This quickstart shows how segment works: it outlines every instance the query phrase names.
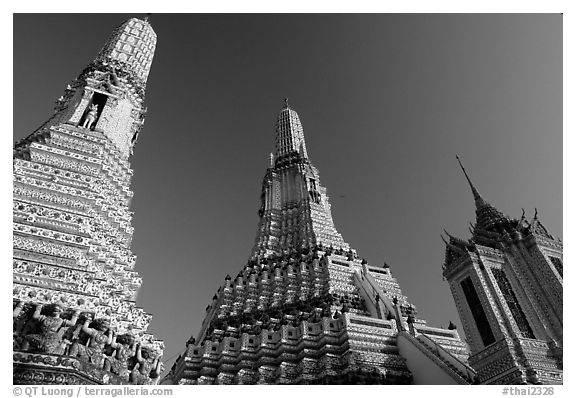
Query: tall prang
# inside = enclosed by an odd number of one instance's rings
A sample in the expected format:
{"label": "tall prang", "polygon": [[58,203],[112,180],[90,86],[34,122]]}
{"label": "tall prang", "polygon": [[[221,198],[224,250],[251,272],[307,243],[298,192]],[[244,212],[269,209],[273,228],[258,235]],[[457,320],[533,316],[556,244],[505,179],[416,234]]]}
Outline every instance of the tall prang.
{"label": "tall prang", "polygon": [[146,83],[156,45],[156,34],[148,22],[133,18],[118,26],[95,59],[68,86],[56,103],[54,115],[30,135],[15,144],[13,160],[13,379],[15,384],[152,384],[157,382],[162,365],[163,342],[146,332],[152,316],[136,305],[136,295],[142,281],[135,269],[136,258],[130,248],[133,231],[129,206],[133,194],[129,185],[133,173],[128,160],[143,125],[146,112],[144,105]]}
{"label": "tall prang", "polygon": [[270,256],[288,254],[295,250],[311,248],[317,245],[337,247],[347,251],[351,248],[343,241],[342,237],[335,229],[325,188],[320,185],[318,171],[308,159],[302,125],[298,115],[289,105],[286,98],[284,108],[277,117],[275,152],[270,154],[270,167],[267,171],[262,185],[261,206],[259,210],[260,222],[255,244],[251,258],[256,260]]}
{"label": "tall prang", "polygon": [[563,268],[563,243],[550,234],[540,221],[536,211],[532,220],[528,222],[523,211],[521,219],[513,219],[503,214],[482,197],[460,162],[462,169],[472,191],[476,208],[476,222],[470,230],[472,237],[467,241],[450,235],[445,239],[446,251],[443,274],[450,286],[471,352],[469,363],[477,372],[479,382],[486,384],[561,384],[563,380]]}
{"label": "tall prang", "polygon": [[206,315],[198,335],[189,339],[184,353],[177,360],[161,383],[190,384],[465,384],[473,382],[476,373],[467,364],[468,348],[460,339],[454,326],[439,328],[427,326],[426,321],[417,317],[416,309],[403,294],[388,265],[374,266],[361,259],[336,230],[332,217],[326,189],[321,185],[318,171],[309,160],[300,117],[286,102],[277,119],[275,149],[262,183],[260,217],[254,247],[248,261],[234,278],[227,276],[206,309]]}

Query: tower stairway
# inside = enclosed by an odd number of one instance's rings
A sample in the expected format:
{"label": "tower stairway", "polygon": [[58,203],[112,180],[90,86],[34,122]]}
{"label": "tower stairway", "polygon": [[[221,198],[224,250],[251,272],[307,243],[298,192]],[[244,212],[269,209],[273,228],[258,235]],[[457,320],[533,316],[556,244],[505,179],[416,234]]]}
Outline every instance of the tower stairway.
{"label": "tower stairway", "polygon": [[[354,281],[372,316],[382,319],[396,319],[399,331],[397,339],[399,348],[405,345],[411,345],[423,354],[437,366],[445,370],[457,384],[469,384],[474,380],[476,373],[465,361],[466,355],[460,352],[466,351],[464,343],[458,339],[443,338],[444,345],[422,332],[415,336],[411,334],[430,329],[433,334],[434,329],[419,325],[415,327],[406,323],[402,317],[393,315],[398,313],[397,306],[382,289],[364,264],[362,270],[355,270]],[[408,359],[408,365],[416,380],[420,375],[413,372]],[[437,334],[446,335],[447,330],[436,331]],[[400,349],[402,355],[411,349]],[[404,345],[400,342],[404,340]]]}
{"label": "tower stairway", "polygon": [[400,331],[398,334],[398,347],[400,353],[407,361],[408,366],[413,375],[415,384],[472,384],[475,378],[476,372],[470,367],[451,354],[441,346],[426,336],[421,334],[416,337],[406,331]]}

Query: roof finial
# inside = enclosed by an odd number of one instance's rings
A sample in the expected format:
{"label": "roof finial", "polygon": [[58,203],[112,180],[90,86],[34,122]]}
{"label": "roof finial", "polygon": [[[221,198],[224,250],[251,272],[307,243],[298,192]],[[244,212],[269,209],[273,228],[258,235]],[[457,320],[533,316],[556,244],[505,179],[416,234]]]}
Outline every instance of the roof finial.
{"label": "roof finial", "polygon": [[479,207],[485,205],[486,203],[473,184],[466,171],[458,155],[456,155],[456,157],[465,176],[471,188],[475,201],[477,207]]}
{"label": "roof finial", "polygon": [[445,240],[445,239],[443,234],[441,234],[441,238],[444,243],[447,244],[449,243]]}
{"label": "roof finial", "polygon": [[538,212],[537,208],[535,208],[534,217],[534,219],[537,219],[538,217]]}
{"label": "roof finial", "polygon": [[289,99],[287,98],[282,99],[284,100],[284,108],[286,109],[290,108],[288,101]]}
{"label": "roof finial", "polygon": [[147,13],[144,19],[144,23],[145,22],[149,23],[150,16],[152,15],[151,13]]}

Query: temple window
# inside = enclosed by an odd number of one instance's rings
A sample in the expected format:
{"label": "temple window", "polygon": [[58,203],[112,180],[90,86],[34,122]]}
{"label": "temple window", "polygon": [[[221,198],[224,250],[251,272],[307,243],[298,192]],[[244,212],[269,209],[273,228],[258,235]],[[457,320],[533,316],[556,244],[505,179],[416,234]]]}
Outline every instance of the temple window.
{"label": "temple window", "polygon": [[482,305],[476,291],[473,283],[470,277],[466,277],[461,283],[461,286],[467,301],[483,343],[485,347],[495,342],[495,338]]}
{"label": "temple window", "polygon": [[491,270],[495,278],[498,286],[511,313],[521,333],[522,337],[534,339],[535,337],[532,330],[511,286],[503,270],[495,268]]}

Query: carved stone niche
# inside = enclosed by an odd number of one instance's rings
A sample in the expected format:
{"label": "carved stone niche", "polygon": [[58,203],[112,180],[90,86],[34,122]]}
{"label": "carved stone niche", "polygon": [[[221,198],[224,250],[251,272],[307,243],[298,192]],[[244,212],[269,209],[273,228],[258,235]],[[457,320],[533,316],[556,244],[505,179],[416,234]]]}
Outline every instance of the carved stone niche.
{"label": "carved stone niche", "polygon": [[[102,92],[98,90],[92,90],[92,95],[88,101],[82,100],[81,106],[83,106],[83,111],[82,116],[78,122],[78,126],[83,126],[89,129],[93,130],[97,129],[100,118],[103,113],[104,109],[112,104],[117,104],[117,102],[111,101],[111,97],[106,93]],[[92,118],[93,120],[86,127],[86,120]],[[95,113],[93,109],[96,109]],[[95,106],[98,108],[93,108]]]}
{"label": "carved stone niche", "polygon": [[[113,84],[117,79],[113,73],[94,71],[91,76],[86,78],[85,82],[85,86],[82,93],[81,98],[70,120],[71,123],[77,126],[82,126],[94,130],[98,128],[98,122],[106,107],[113,108],[118,105],[118,95],[124,96],[124,92],[118,87]],[[97,105],[97,111],[95,115],[91,112],[92,107]],[[88,118],[92,118],[94,120],[86,126]]]}

